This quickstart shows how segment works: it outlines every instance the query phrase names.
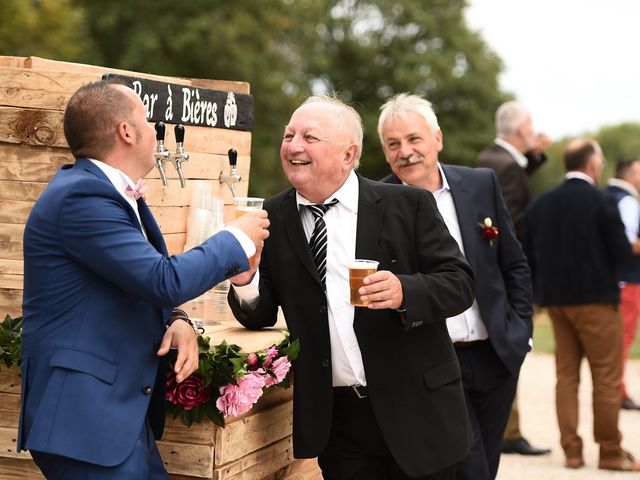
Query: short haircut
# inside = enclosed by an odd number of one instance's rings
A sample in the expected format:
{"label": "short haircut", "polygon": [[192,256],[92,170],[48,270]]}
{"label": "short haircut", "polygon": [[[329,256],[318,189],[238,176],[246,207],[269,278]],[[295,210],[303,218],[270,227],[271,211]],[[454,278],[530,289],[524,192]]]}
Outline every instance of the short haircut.
{"label": "short haircut", "polygon": [[614,173],[614,177],[619,179],[623,179],[627,174],[630,170],[634,163],[640,161],[640,159],[620,159],[616,164]]}
{"label": "short haircut", "polygon": [[101,159],[113,146],[115,132],[119,123],[126,121],[131,122],[134,105],[130,98],[120,89],[114,87],[123,83],[111,80],[101,80],[86,84],[76,91],[70,99],[67,105],[64,116],[64,133],[68,144],[75,157],[84,156],[97,159]]}
{"label": "short haircut", "polygon": [[530,115],[529,111],[521,104],[515,101],[510,101],[502,104],[495,113],[495,121],[496,135],[499,137],[507,137],[515,134],[519,126],[523,124],[528,119]]}
{"label": "short haircut", "polygon": [[593,140],[585,139],[583,141],[573,142],[565,149],[564,158],[565,169],[568,171],[584,170],[587,166],[592,158],[598,151],[596,144]]}
{"label": "short haircut", "polygon": [[382,134],[383,129],[386,122],[395,117],[399,117],[406,118],[411,112],[422,116],[425,120],[432,134],[434,134],[440,130],[437,118],[433,110],[431,102],[415,94],[401,93],[388,100],[380,109],[381,111],[378,121],[378,134],[381,142],[383,141]]}
{"label": "short haircut", "polygon": [[301,104],[301,107],[308,104],[315,103],[324,103],[336,106],[342,109],[344,113],[340,119],[352,142],[357,145],[358,149],[355,157],[354,168],[358,168],[362,151],[363,139],[363,124],[360,116],[354,108],[340,100],[336,94],[331,95],[317,95],[311,96]]}

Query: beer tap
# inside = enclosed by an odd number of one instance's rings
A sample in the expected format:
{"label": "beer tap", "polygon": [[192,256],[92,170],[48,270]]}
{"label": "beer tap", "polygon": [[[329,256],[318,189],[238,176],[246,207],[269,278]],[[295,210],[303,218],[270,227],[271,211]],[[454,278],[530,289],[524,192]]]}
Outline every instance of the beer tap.
{"label": "beer tap", "polygon": [[160,173],[163,186],[167,186],[167,179],[164,167],[165,162],[168,160],[171,154],[166,148],[164,144],[165,132],[165,124],[162,122],[157,122],[155,125],[157,145],[156,148],[156,152],[154,156],[156,162],[156,166]]}
{"label": "beer tap", "polygon": [[228,150],[228,155],[230,167],[230,173],[226,176],[221,170],[219,178],[219,182],[227,184],[234,198],[236,196],[235,189],[235,183],[241,182],[241,177],[238,173],[236,168],[237,162],[237,151],[232,148]]}
{"label": "beer tap", "polygon": [[174,129],[175,133],[176,141],[176,153],[169,156],[169,160],[172,162],[178,173],[180,179],[181,187],[185,189],[186,183],[182,169],[182,162],[189,161],[189,154],[184,151],[184,141],[185,129],[182,124],[177,124]]}

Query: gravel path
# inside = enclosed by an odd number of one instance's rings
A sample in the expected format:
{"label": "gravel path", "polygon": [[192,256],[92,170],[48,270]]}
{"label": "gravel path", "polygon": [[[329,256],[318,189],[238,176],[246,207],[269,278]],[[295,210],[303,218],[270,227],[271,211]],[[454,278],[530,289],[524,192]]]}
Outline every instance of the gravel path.
{"label": "gravel path", "polygon": [[[559,443],[559,435],[555,411],[555,368],[553,355],[532,353],[526,359],[522,369],[519,384],[519,405],[521,416],[521,432],[536,446],[552,448],[552,454],[539,457],[531,457],[511,454],[502,456],[497,480],[574,480],[627,479],[640,480],[640,474],[602,471],[597,468],[598,458],[598,448],[593,439],[592,426],[591,393],[591,380],[587,362],[583,360],[579,395],[580,403],[580,418],[579,433],[582,437],[584,445],[584,454],[586,466],[578,470],[564,469],[564,456]],[[629,411],[621,410],[620,426],[623,436],[623,446],[634,454],[636,458],[640,457],[640,411]],[[629,361],[627,377],[629,392],[632,397],[640,402],[640,360]]]}

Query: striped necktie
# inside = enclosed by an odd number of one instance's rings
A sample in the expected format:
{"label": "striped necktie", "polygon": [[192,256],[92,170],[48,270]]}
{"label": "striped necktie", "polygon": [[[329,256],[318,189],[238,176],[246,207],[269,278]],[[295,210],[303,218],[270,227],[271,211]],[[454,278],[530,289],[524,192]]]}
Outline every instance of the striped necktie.
{"label": "striped necktie", "polygon": [[318,272],[323,288],[326,292],[326,265],[327,243],[327,229],[326,224],[323,218],[329,208],[338,203],[338,199],[334,199],[330,202],[325,204],[316,204],[304,205],[310,210],[314,217],[315,221],[314,229],[310,239],[309,244]]}

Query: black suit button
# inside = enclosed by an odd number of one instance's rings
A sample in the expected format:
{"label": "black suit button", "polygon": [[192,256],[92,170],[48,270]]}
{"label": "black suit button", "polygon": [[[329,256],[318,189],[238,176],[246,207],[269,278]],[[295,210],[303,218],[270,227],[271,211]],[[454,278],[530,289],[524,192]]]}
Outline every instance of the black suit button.
{"label": "black suit button", "polygon": [[146,385],[142,387],[142,393],[145,395],[150,395],[152,392],[152,388],[150,385]]}
{"label": "black suit button", "polygon": [[322,362],[322,366],[326,368],[328,367],[330,363],[328,359],[323,359]]}
{"label": "black suit button", "polygon": [[327,311],[327,307],[324,305],[322,305],[319,310],[321,314],[325,314]]}

